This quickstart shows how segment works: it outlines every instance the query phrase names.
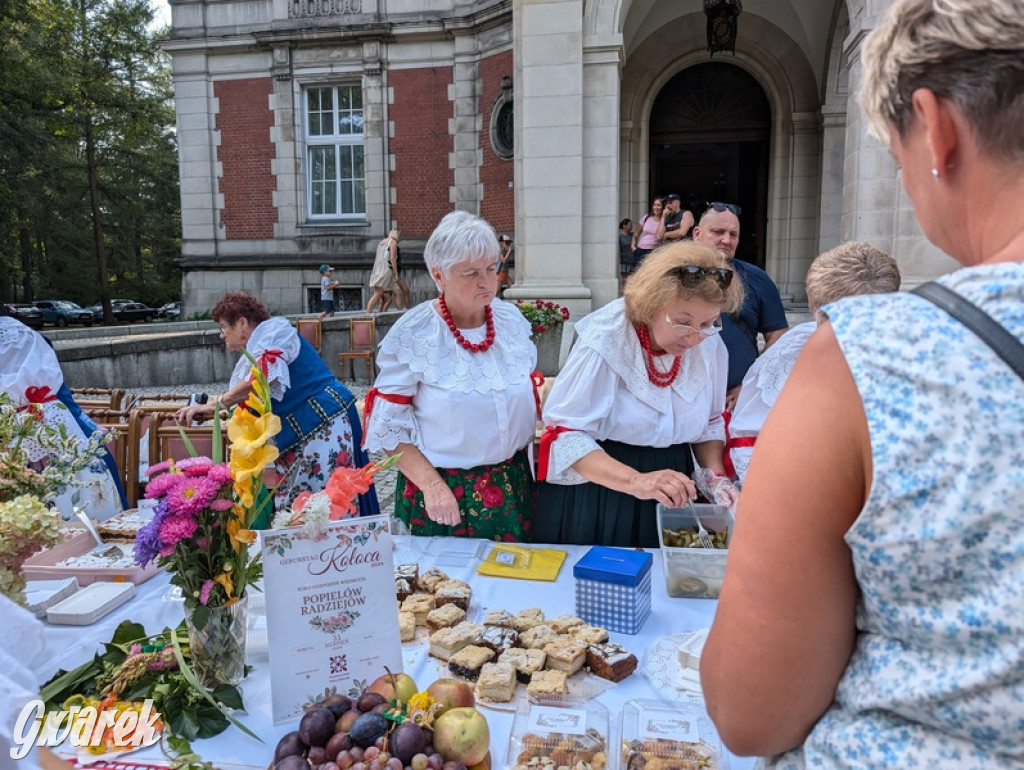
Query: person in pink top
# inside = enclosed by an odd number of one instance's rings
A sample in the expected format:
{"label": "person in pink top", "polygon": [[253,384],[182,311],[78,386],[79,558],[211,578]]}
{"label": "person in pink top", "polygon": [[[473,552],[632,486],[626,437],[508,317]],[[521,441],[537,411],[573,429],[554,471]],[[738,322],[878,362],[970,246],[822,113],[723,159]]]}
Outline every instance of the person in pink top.
{"label": "person in pink top", "polygon": [[644,215],[638,222],[638,226],[634,231],[634,271],[640,266],[644,258],[653,250],[662,244],[662,240],[658,238],[657,234],[662,222],[664,214],[664,200],[660,197],[655,197],[652,202],[650,212]]}

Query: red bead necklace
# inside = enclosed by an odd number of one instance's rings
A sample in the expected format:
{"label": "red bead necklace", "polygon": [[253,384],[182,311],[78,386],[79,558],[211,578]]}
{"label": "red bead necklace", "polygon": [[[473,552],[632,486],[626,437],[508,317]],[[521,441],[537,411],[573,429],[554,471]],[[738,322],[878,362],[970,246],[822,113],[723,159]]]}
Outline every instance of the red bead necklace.
{"label": "red bead necklace", "polygon": [[673,383],[681,367],[681,356],[675,356],[671,368],[665,373],[657,369],[654,359],[649,332],[646,326],[638,326],[636,331],[643,353],[648,377],[651,383],[658,387],[667,387]]}
{"label": "red bead necklace", "polygon": [[458,343],[465,349],[473,353],[484,352],[490,348],[495,338],[495,330],[492,311],[489,305],[484,308],[486,321],[486,335],[485,340],[479,343],[470,343],[461,333],[454,322],[443,295],[438,298],[442,317]]}

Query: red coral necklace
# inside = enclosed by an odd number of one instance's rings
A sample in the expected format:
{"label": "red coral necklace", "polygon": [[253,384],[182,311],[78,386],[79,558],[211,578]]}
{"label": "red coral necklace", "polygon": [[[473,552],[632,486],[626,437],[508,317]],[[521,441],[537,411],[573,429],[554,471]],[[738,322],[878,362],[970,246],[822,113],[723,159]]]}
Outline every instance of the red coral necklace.
{"label": "red coral necklace", "polygon": [[675,356],[671,368],[666,372],[661,372],[656,366],[654,359],[649,332],[646,326],[639,326],[635,328],[642,348],[648,378],[653,385],[663,388],[667,387],[673,383],[681,367],[681,356]]}
{"label": "red coral necklace", "polygon": [[495,330],[492,310],[489,305],[484,308],[486,321],[486,335],[485,340],[479,343],[470,343],[461,333],[454,322],[443,295],[438,298],[442,317],[458,343],[465,349],[473,353],[484,352],[490,348],[495,338]]}

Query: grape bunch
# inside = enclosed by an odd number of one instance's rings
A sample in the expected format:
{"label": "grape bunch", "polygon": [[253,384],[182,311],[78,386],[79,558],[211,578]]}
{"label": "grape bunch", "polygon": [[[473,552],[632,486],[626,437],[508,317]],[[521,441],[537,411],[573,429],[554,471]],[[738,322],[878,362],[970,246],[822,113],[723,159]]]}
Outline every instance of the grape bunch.
{"label": "grape bunch", "polygon": [[433,748],[433,731],[409,721],[396,724],[382,715],[390,706],[386,699],[378,693],[366,692],[354,699],[340,694],[331,695],[303,715],[296,731],[289,732],[279,742],[275,750],[273,770],[468,770],[462,762],[446,759]]}

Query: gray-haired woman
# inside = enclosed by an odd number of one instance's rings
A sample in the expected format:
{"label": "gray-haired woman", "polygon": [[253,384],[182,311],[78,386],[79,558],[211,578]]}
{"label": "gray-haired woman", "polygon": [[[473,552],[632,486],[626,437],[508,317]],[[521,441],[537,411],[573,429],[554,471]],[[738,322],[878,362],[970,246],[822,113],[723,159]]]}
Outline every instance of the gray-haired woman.
{"label": "gray-haired woman", "polygon": [[[701,662],[702,683],[711,717],[734,753],[773,756],[761,766],[849,768],[1024,768],[1024,409],[1024,382],[984,342],[946,312],[918,295],[904,293],[849,298],[822,308],[828,318],[807,343],[768,418],[742,494],[723,589]],[[937,281],[984,310],[1019,341],[1024,333],[1024,0],[898,0],[861,48],[864,111],[878,138],[888,143],[925,236],[963,266]]]}
{"label": "gray-haired woman", "polygon": [[381,344],[377,359],[381,371],[366,400],[366,446],[369,451],[400,452],[395,512],[415,533],[524,541],[529,530],[533,499],[533,481],[526,450],[534,438],[537,411],[532,375],[537,351],[530,338],[530,325],[515,306],[495,298],[500,245],[493,229],[484,221],[463,211],[445,215],[425,246],[424,259],[441,297],[408,310],[395,324]]}

